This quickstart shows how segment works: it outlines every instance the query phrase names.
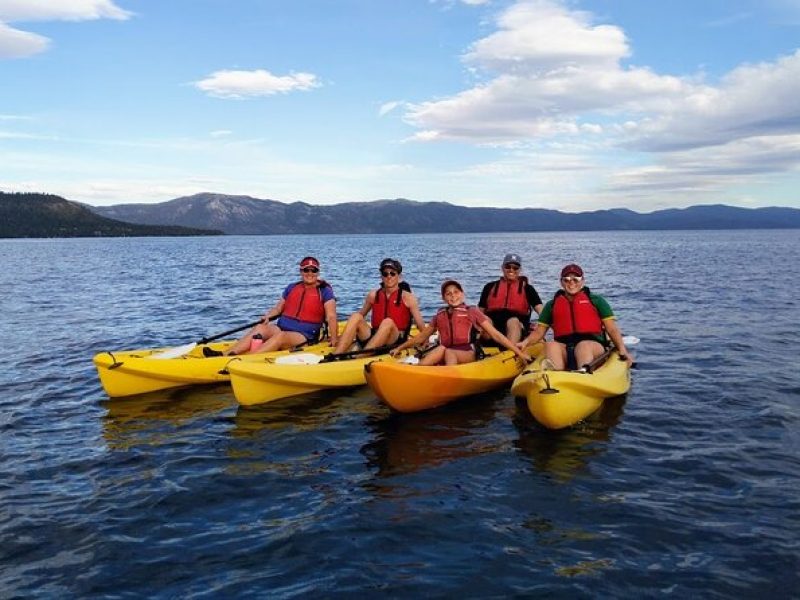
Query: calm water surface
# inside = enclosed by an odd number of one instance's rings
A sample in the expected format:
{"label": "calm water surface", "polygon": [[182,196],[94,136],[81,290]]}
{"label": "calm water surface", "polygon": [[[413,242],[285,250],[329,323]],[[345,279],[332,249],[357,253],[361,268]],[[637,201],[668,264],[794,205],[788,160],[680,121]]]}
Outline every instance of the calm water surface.
{"label": "calm water surface", "polygon": [[[0,597],[348,597],[356,593],[397,597],[508,596],[597,597],[797,597],[800,581],[800,386],[797,352],[800,231],[747,231],[413,236],[322,236],[0,241],[1,330],[0,421]],[[183,343],[252,321],[274,302],[304,254],[318,255],[339,299],[341,317],[359,307],[367,289],[378,284],[377,263],[386,256],[399,257],[428,317],[438,305],[438,285],[447,276],[459,278],[474,303],[484,282],[499,275],[499,260],[508,251],[521,253],[527,273],[544,298],[554,294],[561,265],[574,260],[584,266],[590,286],[610,299],[624,332],[640,337],[633,387],[627,397],[608,402],[597,417],[564,432],[544,431],[506,389],[419,415],[393,415],[366,388],[303,397],[241,410],[227,386],[186,389],[120,400],[105,397],[90,361],[94,353],[107,350]]]}

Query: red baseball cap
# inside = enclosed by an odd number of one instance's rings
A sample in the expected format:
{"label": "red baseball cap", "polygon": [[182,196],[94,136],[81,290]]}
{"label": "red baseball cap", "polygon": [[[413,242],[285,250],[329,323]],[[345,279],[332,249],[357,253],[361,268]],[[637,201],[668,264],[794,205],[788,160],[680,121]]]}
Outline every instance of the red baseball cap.
{"label": "red baseball cap", "polygon": [[562,269],[561,274],[562,278],[566,276],[571,274],[576,275],[583,278],[583,271],[579,265],[575,264],[569,264]]}
{"label": "red baseball cap", "polygon": [[319,268],[320,264],[318,260],[312,256],[308,256],[303,258],[300,262],[300,268],[311,267],[311,266]]}

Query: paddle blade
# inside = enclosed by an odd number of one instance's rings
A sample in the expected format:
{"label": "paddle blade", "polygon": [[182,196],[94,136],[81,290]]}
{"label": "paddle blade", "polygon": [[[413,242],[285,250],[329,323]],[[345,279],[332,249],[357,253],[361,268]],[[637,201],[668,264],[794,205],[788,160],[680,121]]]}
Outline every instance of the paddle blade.
{"label": "paddle blade", "polygon": [[183,356],[191,351],[197,346],[196,341],[179,347],[171,348],[151,355],[147,358],[156,359],[174,359]]}
{"label": "paddle blade", "polygon": [[293,354],[276,357],[273,361],[277,364],[302,365],[317,364],[321,362],[323,358],[323,356],[319,354],[307,353],[301,353],[297,354]]}

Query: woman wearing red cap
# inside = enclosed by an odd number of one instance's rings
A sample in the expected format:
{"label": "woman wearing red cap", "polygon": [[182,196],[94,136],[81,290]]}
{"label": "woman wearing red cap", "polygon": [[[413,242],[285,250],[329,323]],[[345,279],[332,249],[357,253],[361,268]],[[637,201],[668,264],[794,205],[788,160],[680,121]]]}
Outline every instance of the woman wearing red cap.
{"label": "woman wearing red cap", "polygon": [[[225,354],[235,355],[253,352],[264,352],[289,348],[318,340],[323,323],[327,321],[331,347],[338,343],[338,331],[336,309],[336,300],[331,285],[319,278],[320,264],[316,258],[308,256],[300,260],[300,272],[301,280],[287,286],[278,302],[265,313],[263,321],[234,344]],[[218,352],[206,347],[202,350],[206,356],[218,355]],[[260,345],[254,343],[253,337],[264,340]],[[279,317],[275,323],[270,321]]]}
{"label": "woman wearing red cap", "polygon": [[545,351],[550,363],[542,362],[554,370],[573,370],[590,363],[604,352],[610,338],[619,352],[621,358],[632,364],[632,360],[627,351],[610,305],[603,297],[593,293],[584,285],[583,270],[577,264],[569,264],[562,269],[560,281],[562,289],[557,292],[552,300],[546,303],[539,317],[537,327],[518,346],[523,349],[542,340],[549,328],[553,329],[554,341],[546,343]]}
{"label": "woman wearing red cap", "polygon": [[454,280],[446,280],[441,287],[442,297],[448,306],[440,310],[427,326],[414,338],[405,342],[393,350],[390,354],[395,355],[405,349],[425,342],[434,332],[439,331],[439,345],[420,359],[419,365],[435,365],[439,364],[454,365],[476,361],[474,341],[480,332],[485,332],[499,344],[511,350],[525,362],[529,361],[530,357],[524,353],[510,340],[493,326],[491,319],[474,306],[467,306],[464,302],[464,293],[461,284]]}
{"label": "woman wearing red cap", "polygon": [[[402,266],[398,259],[386,258],[378,265],[381,276],[380,288],[369,291],[360,310],[350,316],[340,337],[334,353],[344,353],[356,339],[363,349],[370,349],[405,341],[413,321],[419,330],[424,329],[425,323],[419,309],[418,302],[409,285],[401,280]],[[372,313],[370,323],[365,318],[370,312]]]}

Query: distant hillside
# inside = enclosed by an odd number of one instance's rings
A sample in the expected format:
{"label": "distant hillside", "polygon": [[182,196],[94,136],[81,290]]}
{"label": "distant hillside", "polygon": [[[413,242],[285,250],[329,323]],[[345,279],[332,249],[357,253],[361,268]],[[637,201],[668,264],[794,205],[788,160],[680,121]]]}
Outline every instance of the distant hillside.
{"label": "distant hillside", "polygon": [[54,195],[29,193],[0,193],[0,238],[47,237],[101,237],[156,236],[216,235],[222,232],[176,226],[157,226],[126,223],[98,215],[87,207]]}
{"label": "distant hillside", "polygon": [[632,230],[800,228],[800,210],[785,208],[744,209],[721,205],[697,206],[684,209],[672,209],[643,214],[625,209],[602,210],[574,214],[545,209],[470,208],[442,202],[416,202],[403,199],[321,206],[298,202],[289,204],[243,196],[204,193],[156,204],[126,204],[92,209],[103,216],[135,223],[211,227],[229,234],[365,233],[485,232]]}

